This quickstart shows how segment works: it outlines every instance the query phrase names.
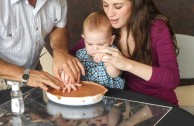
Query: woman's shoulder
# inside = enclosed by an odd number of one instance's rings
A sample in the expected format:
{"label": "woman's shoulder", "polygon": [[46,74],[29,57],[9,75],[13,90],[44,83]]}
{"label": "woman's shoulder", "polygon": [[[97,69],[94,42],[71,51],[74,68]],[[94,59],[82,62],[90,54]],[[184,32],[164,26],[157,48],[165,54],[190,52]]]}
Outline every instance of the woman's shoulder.
{"label": "woman's shoulder", "polygon": [[165,21],[161,19],[156,19],[151,22],[150,34],[151,32],[151,37],[158,37],[158,35],[163,34],[165,34],[169,32],[169,27],[166,21]]}
{"label": "woman's shoulder", "polygon": [[151,24],[151,29],[159,29],[164,27],[168,27],[167,24],[167,22],[161,19],[156,19],[152,21]]}
{"label": "woman's shoulder", "polygon": [[164,20],[160,19],[155,19],[157,20],[152,21],[152,24],[150,30],[150,37],[151,43],[153,48],[157,46],[162,44],[163,45],[164,40],[167,41],[165,40],[170,40],[172,38],[170,32],[169,26],[168,25]]}

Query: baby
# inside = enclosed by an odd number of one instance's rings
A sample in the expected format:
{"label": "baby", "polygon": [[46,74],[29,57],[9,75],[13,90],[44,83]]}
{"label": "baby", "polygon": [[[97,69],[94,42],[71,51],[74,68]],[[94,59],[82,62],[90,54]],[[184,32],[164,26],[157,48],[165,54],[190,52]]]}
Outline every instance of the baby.
{"label": "baby", "polygon": [[[83,32],[82,36],[84,40],[85,44],[85,48],[81,49],[76,52],[76,56],[80,62],[81,62],[85,69],[86,74],[81,77],[82,82],[83,81],[91,81],[106,86],[104,87],[122,89],[124,88],[125,81],[124,79],[120,77],[121,73],[121,71],[117,69],[113,66],[110,64],[102,62],[101,59],[104,55],[109,55],[105,53],[95,53],[96,50],[101,49],[108,47],[116,48],[117,47],[113,45],[114,38],[115,40],[115,35],[112,34],[112,27],[108,18],[103,14],[98,12],[94,12],[89,15],[85,20],[83,24]],[[68,82],[67,75],[63,73],[61,74],[62,81],[66,81],[65,83],[65,87],[63,91],[68,90],[69,93],[71,89],[76,90],[76,86],[82,86],[79,84],[72,84]]]}
{"label": "baby", "polygon": [[81,49],[77,51],[76,56],[84,66],[86,74],[85,76],[82,76],[81,80],[88,81],[92,81],[100,84],[105,86],[109,88],[114,88],[123,89],[125,81],[120,77],[121,71],[117,69],[113,66],[110,64],[106,64],[108,63],[101,62],[101,58],[105,55],[109,55],[108,54],[100,53],[94,53],[94,51],[108,47],[116,48],[117,47],[113,45],[114,38],[115,40],[115,35],[112,35],[112,27],[109,20],[105,15],[98,12],[94,12],[89,15],[85,20],[83,24],[83,32],[82,37],[84,38],[85,44],[85,48]]}

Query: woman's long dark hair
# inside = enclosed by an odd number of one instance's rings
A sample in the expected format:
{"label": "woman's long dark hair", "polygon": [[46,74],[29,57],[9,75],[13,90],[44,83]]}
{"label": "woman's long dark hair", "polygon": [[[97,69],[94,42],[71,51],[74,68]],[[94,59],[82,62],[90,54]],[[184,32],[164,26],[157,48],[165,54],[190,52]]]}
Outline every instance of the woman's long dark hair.
{"label": "woman's long dark hair", "polygon": [[[132,4],[132,9],[133,7],[132,14],[132,18],[128,25],[128,34],[129,36],[129,32],[131,32],[135,42],[135,47],[134,51],[132,55],[130,55],[130,53],[128,42],[128,36],[127,39],[126,38],[128,53],[130,56],[130,59],[143,63],[151,65],[152,63],[152,59],[150,37],[150,29],[152,21],[153,21],[156,19],[160,19],[164,21],[167,25],[169,27],[170,33],[172,37],[174,43],[174,48],[178,56],[179,48],[178,50],[176,39],[173,31],[169,22],[168,18],[161,13],[154,4],[152,0],[131,0]],[[114,29],[114,32],[117,37],[115,43],[121,51],[121,49],[119,44],[120,36],[120,29]]]}

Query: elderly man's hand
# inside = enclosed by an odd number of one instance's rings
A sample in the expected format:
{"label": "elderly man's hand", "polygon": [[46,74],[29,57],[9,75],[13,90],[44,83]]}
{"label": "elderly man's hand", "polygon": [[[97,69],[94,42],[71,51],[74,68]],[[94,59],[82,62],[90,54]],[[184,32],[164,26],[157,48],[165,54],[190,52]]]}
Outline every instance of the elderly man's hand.
{"label": "elderly man's hand", "polygon": [[39,87],[43,89],[44,90],[48,90],[49,86],[50,87],[57,89],[57,90],[65,88],[64,87],[64,86],[63,82],[58,79],[55,77],[46,72],[42,71],[32,70],[30,72],[30,77],[28,81],[27,85],[33,87]]}
{"label": "elderly man's hand", "polygon": [[58,50],[54,52],[54,53],[53,70],[54,74],[57,78],[61,80],[61,74],[63,70],[65,73],[66,74],[70,77],[69,80],[70,82],[75,83],[79,83],[80,81],[81,74],[84,75],[85,75],[85,71],[83,66],[79,60],[71,55],[70,54],[69,55],[67,51],[63,50]]}

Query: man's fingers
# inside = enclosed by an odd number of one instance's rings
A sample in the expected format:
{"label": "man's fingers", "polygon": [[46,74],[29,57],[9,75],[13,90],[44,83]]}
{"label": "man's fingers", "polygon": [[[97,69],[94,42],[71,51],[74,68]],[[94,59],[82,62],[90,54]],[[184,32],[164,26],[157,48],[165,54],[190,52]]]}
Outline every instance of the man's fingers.
{"label": "man's fingers", "polygon": [[69,76],[71,81],[74,82],[75,82],[76,76],[75,77],[74,73],[71,68],[67,65],[68,66],[64,66],[63,69],[65,73]]}
{"label": "man's fingers", "polygon": [[[82,75],[85,75],[85,71],[84,67],[81,62],[78,61],[78,65],[81,71]],[[80,80],[80,79],[79,78],[79,80]]]}
{"label": "man's fingers", "polygon": [[[77,59],[73,60],[72,62],[68,63],[68,65],[70,68],[70,69],[72,72],[74,76],[70,76],[70,81],[74,83],[77,82],[79,82],[80,81],[81,71],[80,67],[78,63]],[[68,73],[67,71],[66,73]]]}
{"label": "man's fingers", "polygon": [[41,83],[39,83],[39,87],[45,91],[49,90],[48,89],[48,87]]}
{"label": "man's fingers", "polygon": [[69,82],[69,78],[71,78],[66,74],[65,73],[64,81],[63,81],[66,86]]}
{"label": "man's fingers", "polygon": [[60,80],[61,80],[61,76],[62,70],[58,71],[60,70],[57,70],[53,69],[54,76]]}
{"label": "man's fingers", "polygon": [[77,59],[75,59],[74,62],[75,67],[75,71],[74,71],[76,75],[76,82],[80,82],[81,70],[78,63],[79,63]]}
{"label": "man's fingers", "polygon": [[65,80],[64,81],[65,76],[64,78],[65,74],[63,70],[61,73],[61,81],[64,82]]}
{"label": "man's fingers", "polygon": [[28,83],[29,86],[38,87],[42,88],[43,90],[47,90],[49,85],[51,87],[52,87],[56,89],[60,89],[58,88],[63,87],[63,85],[62,81],[59,80],[55,77],[46,72],[42,71],[31,70],[30,77]]}
{"label": "man's fingers", "polygon": [[48,74],[45,75],[47,76],[42,77],[42,80],[39,80],[46,85],[47,85],[54,88],[58,90],[61,88],[65,87],[64,86],[63,82],[59,80],[53,76],[52,76]]}

